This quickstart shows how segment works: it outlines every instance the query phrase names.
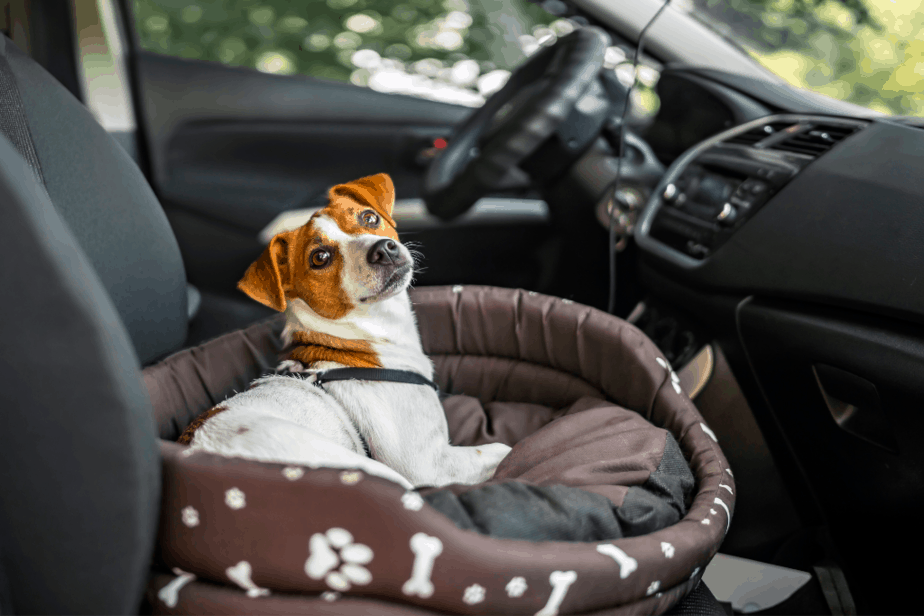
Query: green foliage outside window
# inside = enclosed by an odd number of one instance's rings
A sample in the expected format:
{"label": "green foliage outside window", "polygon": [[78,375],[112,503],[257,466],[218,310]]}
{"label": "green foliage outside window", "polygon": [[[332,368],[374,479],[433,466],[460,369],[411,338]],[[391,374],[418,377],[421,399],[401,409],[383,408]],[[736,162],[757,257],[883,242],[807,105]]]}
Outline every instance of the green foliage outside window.
{"label": "green foliage outside window", "polygon": [[[569,21],[557,18],[525,0],[133,0],[141,46],[147,50],[180,57],[213,61],[285,75],[299,74],[350,82],[375,89],[476,106],[502,85],[507,75],[540,44],[548,44],[574,27]],[[674,0],[675,7],[686,10],[744,48],[756,60],[791,83],[842,100],[894,114],[924,115],[924,0]],[[653,113],[659,104],[652,88],[658,76],[650,66],[638,74],[641,82],[633,102],[645,114]],[[612,48],[614,60],[608,63],[626,84],[633,79],[625,53]]]}
{"label": "green foliage outside window", "polygon": [[794,85],[813,90],[822,94],[888,113],[904,115],[924,115],[924,0],[692,0],[693,11],[713,27],[739,43],[762,64]]}
{"label": "green foliage outside window", "polygon": [[[383,70],[418,74],[477,95],[477,78],[495,71],[508,72],[523,61],[526,53],[544,36],[565,34],[569,28],[568,23],[523,0],[134,0],[135,18],[143,49],[185,58],[215,61],[231,66],[240,66],[283,75],[300,74],[367,85],[374,74]],[[379,89],[388,89],[388,82],[384,80]]]}

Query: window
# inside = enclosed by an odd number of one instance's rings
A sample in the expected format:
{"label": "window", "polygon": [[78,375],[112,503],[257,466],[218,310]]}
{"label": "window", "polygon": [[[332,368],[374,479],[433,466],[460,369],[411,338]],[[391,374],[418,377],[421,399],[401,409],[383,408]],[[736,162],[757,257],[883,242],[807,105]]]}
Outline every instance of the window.
{"label": "window", "polygon": [[480,106],[485,98],[502,87],[512,71],[532,52],[574,29],[575,25],[523,0],[134,0],[135,19],[142,49],[184,58],[219,62],[282,75],[306,75],[352,83],[384,92],[398,93],[469,106]]}
{"label": "window", "polygon": [[921,0],[748,0],[684,0],[679,6],[744,49],[766,67],[793,85],[889,114],[924,116],[924,22],[921,18],[924,5]]}

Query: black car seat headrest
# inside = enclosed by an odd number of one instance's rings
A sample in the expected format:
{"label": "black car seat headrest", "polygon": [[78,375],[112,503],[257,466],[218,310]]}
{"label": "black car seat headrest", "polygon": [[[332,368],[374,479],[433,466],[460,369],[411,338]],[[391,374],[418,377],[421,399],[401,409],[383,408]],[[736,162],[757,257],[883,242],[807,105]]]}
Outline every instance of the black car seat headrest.
{"label": "black car seat headrest", "polygon": [[120,614],[137,613],[140,593],[148,571],[156,529],[160,483],[160,465],[150,403],[139,373],[140,364],[119,315],[90,262],[10,142],[0,136],[0,290],[0,350],[0,522],[0,613],[67,613]]}
{"label": "black car seat headrest", "polygon": [[0,54],[6,59],[22,101],[29,132],[52,205],[69,227],[109,295],[128,332],[140,361],[145,364],[180,348],[187,336],[187,305],[185,272],[179,248],[162,208],[136,163],[98,123],[87,109],[46,71],[4,36],[0,36]]}

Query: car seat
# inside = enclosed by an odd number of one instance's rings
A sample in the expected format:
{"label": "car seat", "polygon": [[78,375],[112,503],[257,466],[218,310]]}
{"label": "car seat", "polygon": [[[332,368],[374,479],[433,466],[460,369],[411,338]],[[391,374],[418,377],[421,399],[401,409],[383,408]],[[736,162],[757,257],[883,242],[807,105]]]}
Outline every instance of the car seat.
{"label": "car seat", "polygon": [[[302,474],[268,465],[201,455],[186,457],[182,447],[164,440],[163,414],[155,427],[155,410],[172,409],[167,421],[176,430],[202,399],[182,399],[187,391],[169,368],[187,357],[199,358],[204,390],[215,397],[242,386],[275,356],[274,319],[156,362],[182,349],[187,327],[186,281],[179,251],[164,214],[137,166],[67,91],[7,39],[0,36],[4,114],[0,144],[0,191],[4,204],[4,221],[0,228],[0,270],[6,294],[3,319],[3,428],[0,432],[5,495],[0,530],[0,612],[134,613],[142,609],[173,609],[159,596],[144,608],[141,597],[190,583],[192,573],[165,576],[151,567],[157,528],[197,527],[189,510],[174,511],[176,491],[198,486],[204,477],[293,482],[291,477],[324,484],[337,501],[347,486],[356,506],[385,506],[376,499],[394,495],[391,484],[319,470]],[[649,565],[675,551],[690,555],[682,567],[665,563],[665,587],[633,580],[605,613],[636,612],[723,613],[699,577],[726,532],[734,507],[733,484],[723,455],[690,401],[679,394],[666,403],[675,382],[668,366],[656,370],[657,349],[628,324],[618,330],[622,343],[606,374],[582,384],[640,411],[673,434],[682,445],[698,481],[697,496],[683,521],[663,530],[672,541],[658,542],[654,535],[627,540],[646,542],[635,563]],[[331,599],[307,587],[265,596],[262,586],[235,588],[204,582],[191,582],[182,610],[208,612],[244,611],[302,613],[420,613],[441,605],[388,596]],[[436,288],[427,306],[435,311],[426,321],[444,325],[455,296],[472,298],[488,292],[496,301],[477,300],[465,314],[483,316],[480,343],[505,344],[502,339],[491,341],[492,304],[504,308],[509,326],[523,293],[474,289],[474,296]],[[442,528],[448,553],[465,555],[464,532],[423,506],[430,536]],[[470,353],[469,342],[458,336],[440,371],[441,384],[453,392],[449,378]],[[579,366],[581,354],[548,361],[580,376],[601,368]],[[621,360],[632,360],[638,348],[644,349],[633,373],[648,378],[619,381]],[[259,508],[238,507],[244,500],[229,488],[222,492],[230,511],[256,512]],[[620,577],[596,564],[600,590],[617,583]],[[587,544],[574,544],[573,570],[584,566]],[[171,543],[162,540],[157,560],[167,564]],[[461,611],[480,612],[487,604],[465,600]],[[505,541],[481,536],[479,545],[494,549]],[[555,302],[564,317],[584,308]],[[254,581],[241,565],[231,579]],[[439,355],[441,338],[433,338],[427,349]],[[416,508],[402,504],[396,523]],[[491,391],[466,390],[489,402]],[[228,572],[220,569],[207,579],[224,579]],[[583,312],[579,319],[612,318]],[[215,547],[232,539],[211,536]],[[207,569],[215,564],[204,559],[198,566]],[[481,361],[473,374],[486,374]],[[300,497],[318,496],[302,488]],[[610,389],[611,377],[621,384]]]}

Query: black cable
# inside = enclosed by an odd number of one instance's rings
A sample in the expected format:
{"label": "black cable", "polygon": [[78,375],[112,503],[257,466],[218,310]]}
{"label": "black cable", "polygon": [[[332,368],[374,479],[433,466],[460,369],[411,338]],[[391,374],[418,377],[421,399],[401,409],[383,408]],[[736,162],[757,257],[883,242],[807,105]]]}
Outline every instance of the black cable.
{"label": "black cable", "polygon": [[627,92],[620,120],[619,131],[619,144],[617,168],[617,175],[613,187],[611,199],[612,206],[609,210],[609,266],[610,280],[608,310],[609,314],[614,314],[616,297],[616,249],[615,218],[614,214],[617,205],[620,186],[623,160],[625,152],[625,118],[631,103],[631,95],[638,81],[638,62],[642,52],[645,36],[649,29],[669,4],[672,0],[666,0],[640,32],[638,39],[633,61],[633,81]]}

